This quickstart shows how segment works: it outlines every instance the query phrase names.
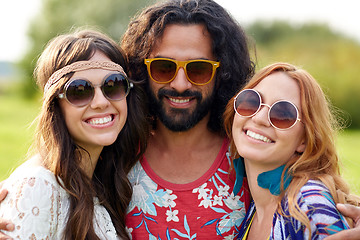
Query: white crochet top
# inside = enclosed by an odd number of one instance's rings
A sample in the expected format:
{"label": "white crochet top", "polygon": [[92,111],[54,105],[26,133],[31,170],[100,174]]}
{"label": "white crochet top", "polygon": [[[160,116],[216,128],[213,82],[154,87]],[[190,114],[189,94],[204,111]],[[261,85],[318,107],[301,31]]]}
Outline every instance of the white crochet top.
{"label": "white crochet top", "polygon": [[[31,167],[21,167],[12,172],[14,173],[5,181],[4,188],[8,189],[8,195],[0,205],[0,217],[6,219],[11,220],[15,225],[15,230],[12,232],[3,231],[8,235],[16,239],[62,239],[64,229],[68,218],[69,200],[69,195],[57,182],[53,173],[41,166]],[[94,200],[94,217],[93,222],[95,231],[99,238],[112,240],[118,239],[116,232],[110,217],[106,209],[99,203],[97,197]]]}

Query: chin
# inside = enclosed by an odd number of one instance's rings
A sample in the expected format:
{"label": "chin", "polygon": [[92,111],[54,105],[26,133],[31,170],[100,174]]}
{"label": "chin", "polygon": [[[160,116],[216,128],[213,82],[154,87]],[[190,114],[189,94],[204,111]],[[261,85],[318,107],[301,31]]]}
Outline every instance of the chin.
{"label": "chin", "polygon": [[112,144],[116,141],[117,137],[116,135],[116,137],[108,138],[108,137],[103,139],[99,138],[97,139],[96,144],[99,146],[108,146]]}
{"label": "chin", "polygon": [[261,162],[265,162],[268,157],[264,156],[264,154],[260,154],[262,153],[258,151],[260,150],[251,151],[248,149],[246,149],[242,151],[242,149],[241,148],[238,152],[240,156],[251,161]]}

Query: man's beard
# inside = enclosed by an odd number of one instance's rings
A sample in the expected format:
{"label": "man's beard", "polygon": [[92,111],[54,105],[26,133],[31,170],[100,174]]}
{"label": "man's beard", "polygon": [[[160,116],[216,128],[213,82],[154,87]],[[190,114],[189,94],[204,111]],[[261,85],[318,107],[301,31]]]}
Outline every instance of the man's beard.
{"label": "man's beard", "polygon": [[[181,132],[189,130],[202,120],[210,111],[211,107],[213,103],[214,97],[215,92],[213,91],[211,95],[203,99],[201,92],[186,90],[185,92],[181,93],[172,90],[160,89],[156,98],[153,91],[148,87],[148,94],[150,102],[150,112],[155,116],[170,130],[176,132]],[[197,103],[195,108],[191,113],[189,109],[170,108],[167,112],[164,106],[164,97],[189,97],[194,98]]]}

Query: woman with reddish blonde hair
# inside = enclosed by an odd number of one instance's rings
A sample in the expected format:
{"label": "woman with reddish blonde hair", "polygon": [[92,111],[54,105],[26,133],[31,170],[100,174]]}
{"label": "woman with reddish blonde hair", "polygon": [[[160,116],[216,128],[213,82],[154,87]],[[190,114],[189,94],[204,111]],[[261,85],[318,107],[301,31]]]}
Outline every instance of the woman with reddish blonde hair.
{"label": "woman with reddish blonde hair", "polygon": [[229,101],[224,116],[224,122],[227,133],[231,141],[231,149],[237,176],[237,181],[235,189],[242,184],[242,178],[246,176],[253,199],[239,235],[239,239],[321,239],[344,229],[349,228],[348,224],[337,210],[335,204],[347,202],[355,205],[359,205],[359,199],[349,194],[349,189],[340,175],[339,166],[339,160],[335,143],[335,137],[338,125],[326,97],[318,83],[309,73],[290,64],[284,63],[275,63],[262,69],[256,74],[252,78],[240,92]]}

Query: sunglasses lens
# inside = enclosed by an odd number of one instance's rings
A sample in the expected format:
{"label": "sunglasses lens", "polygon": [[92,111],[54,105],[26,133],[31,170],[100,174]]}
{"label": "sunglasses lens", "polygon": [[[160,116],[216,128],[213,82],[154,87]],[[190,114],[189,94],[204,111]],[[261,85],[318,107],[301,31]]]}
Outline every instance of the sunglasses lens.
{"label": "sunglasses lens", "polygon": [[176,67],[177,69],[176,63],[168,60],[154,60],[151,62],[150,69],[150,73],[152,78],[156,81],[161,83],[165,83],[170,81],[174,76],[176,72]]}
{"label": "sunglasses lens", "polygon": [[66,91],[66,97],[68,101],[77,106],[83,106],[89,103],[92,99],[94,94],[94,90],[92,86],[88,81],[84,80],[74,80],[67,86]]}
{"label": "sunglasses lens", "polygon": [[289,102],[285,101],[282,101],[275,103],[272,107],[269,113],[270,120],[274,126],[281,129],[285,129],[289,128],[295,124],[297,120],[297,111],[294,105],[293,105]]}
{"label": "sunglasses lens", "polygon": [[210,81],[212,76],[213,70],[213,66],[212,64],[208,62],[198,61],[193,61],[195,62],[191,62],[186,65],[186,71],[189,79],[193,82],[199,84],[204,84]]}
{"label": "sunglasses lens", "polygon": [[258,94],[254,91],[249,89],[250,90],[244,90],[240,92],[236,99],[235,104],[235,109],[238,114],[245,117],[249,117],[256,113],[259,108],[261,99],[260,98]]}
{"label": "sunglasses lens", "polygon": [[109,76],[108,76],[104,82],[102,89],[107,98],[111,100],[120,100],[124,98],[125,98],[128,93],[129,89],[128,86],[128,82],[125,76],[121,74],[113,74]]}

